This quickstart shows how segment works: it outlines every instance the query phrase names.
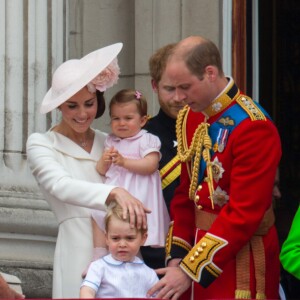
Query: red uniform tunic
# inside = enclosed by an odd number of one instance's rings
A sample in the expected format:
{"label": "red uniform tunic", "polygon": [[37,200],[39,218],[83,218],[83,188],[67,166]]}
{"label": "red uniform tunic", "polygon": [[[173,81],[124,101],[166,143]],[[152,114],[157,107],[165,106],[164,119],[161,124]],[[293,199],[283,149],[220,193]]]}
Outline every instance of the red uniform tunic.
{"label": "red uniform tunic", "polygon": [[[207,116],[208,130],[211,141],[210,159],[206,163],[202,162],[192,168],[197,157],[196,153],[182,165],[181,182],[171,203],[171,213],[172,223],[166,245],[167,259],[182,258],[180,266],[194,281],[193,299],[256,298],[278,299],[280,265],[279,260],[279,246],[272,211],[272,191],[276,171],[281,155],[280,139],[276,127],[257,104],[246,96],[241,95],[232,79],[223,94],[219,96],[203,114],[193,112],[187,108],[178,118],[177,129],[179,151],[186,141],[185,150],[190,149],[196,128]],[[194,189],[190,193],[190,186],[193,182],[193,175],[197,170],[198,176]],[[211,166],[212,176],[208,176],[207,165]],[[195,151],[199,144],[195,143]],[[209,186],[209,178],[211,178],[211,186]]]}

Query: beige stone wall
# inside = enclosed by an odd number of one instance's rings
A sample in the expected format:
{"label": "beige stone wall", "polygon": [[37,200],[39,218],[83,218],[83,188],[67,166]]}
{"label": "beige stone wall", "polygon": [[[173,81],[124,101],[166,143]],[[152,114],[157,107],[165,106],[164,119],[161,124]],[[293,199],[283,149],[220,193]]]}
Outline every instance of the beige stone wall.
{"label": "beige stone wall", "polygon": [[[148,100],[150,114],[155,114],[158,109],[157,100],[151,89],[148,65],[148,59],[155,50],[164,45],[172,42],[176,42],[185,37],[192,35],[202,35],[211,39],[220,46],[222,38],[221,22],[222,4],[221,0],[121,0],[69,0],[70,7],[69,30],[69,49],[70,57],[79,57],[99,47],[120,41],[124,43],[124,47],[119,56],[119,62],[121,69],[121,77],[119,84],[106,93],[107,103],[115,91],[124,88],[135,88],[144,92]],[[103,118],[95,123],[95,127],[109,132],[109,121],[107,111]]]}
{"label": "beige stone wall", "polygon": [[[27,138],[30,133],[37,131],[43,132],[59,120],[59,115],[55,112],[46,116],[39,114],[39,105],[49,86],[52,72],[61,62],[68,58],[78,58],[97,48],[120,41],[124,43],[124,47],[118,59],[121,69],[121,77],[117,85],[106,93],[107,102],[117,90],[127,87],[139,89],[148,97],[149,114],[155,114],[158,110],[157,100],[151,89],[148,67],[148,59],[155,50],[168,43],[175,42],[190,35],[203,35],[211,39],[221,46],[222,36],[222,0],[45,0],[0,0],[0,97],[0,119],[2,131],[0,133],[0,250],[0,270],[18,276],[22,282],[22,288],[27,298],[51,298],[52,263],[57,229],[55,218],[43,198],[27,166],[25,148]],[[95,127],[109,132],[109,120],[106,112],[104,117],[94,123]]]}

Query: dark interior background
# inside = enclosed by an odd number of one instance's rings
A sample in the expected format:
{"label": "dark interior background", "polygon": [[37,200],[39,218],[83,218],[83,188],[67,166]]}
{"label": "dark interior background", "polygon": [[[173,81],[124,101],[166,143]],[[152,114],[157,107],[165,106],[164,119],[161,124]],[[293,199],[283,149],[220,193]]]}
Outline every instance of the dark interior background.
{"label": "dark interior background", "polygon": [[300,194],[300,109],[299,101],[300,97],[300,2],[296,0],[278,0],[274,1],[259,1],[259,9],[260,15],[259,19],[260,45],[260,102],[271,115],[277,126],[281,137],[283,154],[280,165],[280,187],[282,195],[281,199],[277,204],[278,218],[282,219],[281,235],[286,234],[296,210],[299,206]]}
{"label": "dark interior background", "polygon": [[[273,0],[271,1],[259,1],[259,17],[260,87],[260,102],[265,109],[269,112],[278,128],[281,137],[283,154],[280,165],[280,188],[282,195],[281,199],[276,202],[275,210],[276,216],[276,223],[281,244],[285,240],[295,213],[299,205],[300,197],[300,106],[300,18],[300,1],[296,0]],[[300,282],[283,271],[283,280],[289,299],[300,299]],[[299,229],[299,240],[300,238],[300,227]]]}

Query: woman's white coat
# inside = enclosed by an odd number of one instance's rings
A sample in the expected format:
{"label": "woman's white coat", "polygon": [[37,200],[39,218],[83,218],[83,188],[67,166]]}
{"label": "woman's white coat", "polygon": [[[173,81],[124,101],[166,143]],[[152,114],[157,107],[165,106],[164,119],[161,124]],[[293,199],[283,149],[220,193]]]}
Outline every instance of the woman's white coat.
{"label": "woman's white coat", "polygon": [[104,140],[107,135],[95,129],[95,138],[91,153],[87,152],[68,138],[58,133],[51,131],[42,134],[36,133],[29,136],[27,143],[27,156],[29,165],[36,180],[46,200],[49,204],[57,219],[59,227],[54,259],[53,282],[53,298],[79,298],[79,291],[82,280],[81,274],[91,260],[93,245],[91,222],[91,210],[96,209],[106,211],[105,201],[114,186],[103,184],[103,177],[99,175],[96,169],[96,163],[103,151]]}

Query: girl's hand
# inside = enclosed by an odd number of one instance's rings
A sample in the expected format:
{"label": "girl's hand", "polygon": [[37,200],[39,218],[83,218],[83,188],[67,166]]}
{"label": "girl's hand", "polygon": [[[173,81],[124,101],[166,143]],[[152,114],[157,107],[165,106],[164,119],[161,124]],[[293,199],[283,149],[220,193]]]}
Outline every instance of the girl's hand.
{"label": "girl's hand", "polygon": [[102,154],[102,155],[98,161],[96,165],[96,169],[98,172],[99,173],[104,176],[111,165],[112,163],[112,156],[115,150],[113,147],[109,149],[106,149]]}
{"label": "girl's hand", "polygon": [[124,167],[125,163],[125,158],[117,151],[115,151],[112,155],[112,163],[119,166]]}

